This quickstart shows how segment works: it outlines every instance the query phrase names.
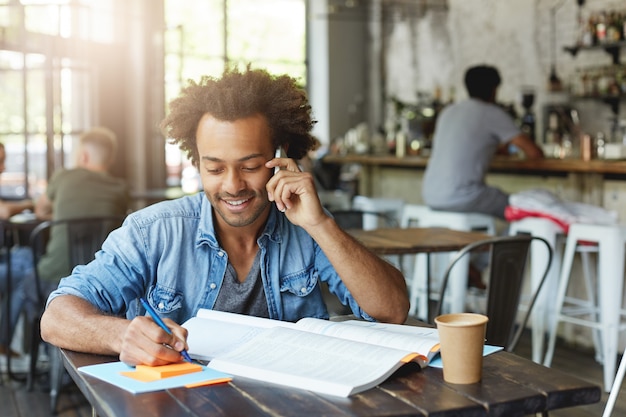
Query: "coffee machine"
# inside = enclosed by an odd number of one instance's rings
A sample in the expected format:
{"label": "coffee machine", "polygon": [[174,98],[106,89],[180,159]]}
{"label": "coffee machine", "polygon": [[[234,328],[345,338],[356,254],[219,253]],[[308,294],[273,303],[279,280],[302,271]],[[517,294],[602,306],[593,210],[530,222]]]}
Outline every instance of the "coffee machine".
{"label": "coffee machine", "polygon": [[524,108],[524,112],[520,120],[520,127],[523,132],[527,134],[536,142],[536,118],[534,113],[532,107],[534,103],[535,95],[534,90],[527,88],[522,91],[522,105]]}

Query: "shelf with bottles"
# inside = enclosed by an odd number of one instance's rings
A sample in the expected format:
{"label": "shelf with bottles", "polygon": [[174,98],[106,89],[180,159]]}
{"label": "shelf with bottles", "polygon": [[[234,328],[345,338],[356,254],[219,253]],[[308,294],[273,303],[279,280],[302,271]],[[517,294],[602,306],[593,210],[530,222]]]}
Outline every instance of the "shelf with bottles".
{"label": "shelf with bottles", "polygon": [[626,9],[599,10],[590,12],[586,17],[583,17],[582,5],[584,4],[584,0],[579,0],[578,25],[578,35],[574,46],[568,46],[563,49],[575,56],[579,51],[588,50],[604,50],[612,56],[614,65],[620,64],[620,53],[622,48],[626,47]]}
{"label": "shelf with bottles", "polygon": [[620,55],[621,49],[626,47],[626,40],[622,40],[618,41],[608,42],[590,45],[580,45],[568,46],[564,47],[564,50],[570,53],[575,57],[579,51],[590,50],[604,50],[612,56],[613,64],[617,65],[620,64]]}
{"label": "shelf with bottles", "polygon": [[613,66],[594,67],[577,70],[572,76],[569,83],[570,94],[573,99],[591,99],[603,102],[611,106],[614,113],[618,113],[620,102],[626,99],[626,65],[611,65]]}

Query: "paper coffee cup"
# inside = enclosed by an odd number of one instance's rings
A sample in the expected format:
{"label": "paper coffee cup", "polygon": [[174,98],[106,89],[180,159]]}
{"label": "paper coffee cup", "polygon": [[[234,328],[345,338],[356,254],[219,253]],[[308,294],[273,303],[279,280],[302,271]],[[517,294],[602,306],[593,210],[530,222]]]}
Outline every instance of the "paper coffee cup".
{"label": "paper coffee cup", "polygon": [[435,318],[440,340],[440,352],[443,365],[443,377],[446,382],[458,384],[469,384],[479,382],[482,377],[482,366],[484,341],[488,317],[480,314],[468,313],[444,314]]}

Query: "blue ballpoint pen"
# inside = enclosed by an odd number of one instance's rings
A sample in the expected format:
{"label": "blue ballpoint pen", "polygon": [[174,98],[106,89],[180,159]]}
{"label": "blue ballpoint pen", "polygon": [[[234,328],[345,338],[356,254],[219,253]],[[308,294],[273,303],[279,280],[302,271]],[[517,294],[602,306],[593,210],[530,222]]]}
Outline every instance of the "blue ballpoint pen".
{"label": "blue ballpoint pen", "polygon": [[[169,334],[172,335],[172,331],[169,329],[156,312],[142,296],[140,299],[141,303],[152,318],[159,326]],[[192,359],[189,355],[186,350],[182,350],[180,353],[185,360],[189,362],[193,363]]]}

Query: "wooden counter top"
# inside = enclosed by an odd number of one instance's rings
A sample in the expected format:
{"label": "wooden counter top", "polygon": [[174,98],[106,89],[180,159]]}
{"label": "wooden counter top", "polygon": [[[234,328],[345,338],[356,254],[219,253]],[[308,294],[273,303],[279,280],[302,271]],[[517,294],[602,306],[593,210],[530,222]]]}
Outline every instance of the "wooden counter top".
{"label": "wooden counter top", "polygon": [[[581,173],[626,175],[626,160],[603,160],[597,159],[589,161],[585,161],[578,159],[553,159],[531,160],[497,156],[491,164],[491,171],[518,173]],[[324,162],[341,164],[356,163],[366,165],[393,167],[404,167],[425,168],[428,162],[428,158],[417,156],[408,156],[401,159],[391,155],[364,155],[350,154],[345,156],[329,155],[324,157]]]}

